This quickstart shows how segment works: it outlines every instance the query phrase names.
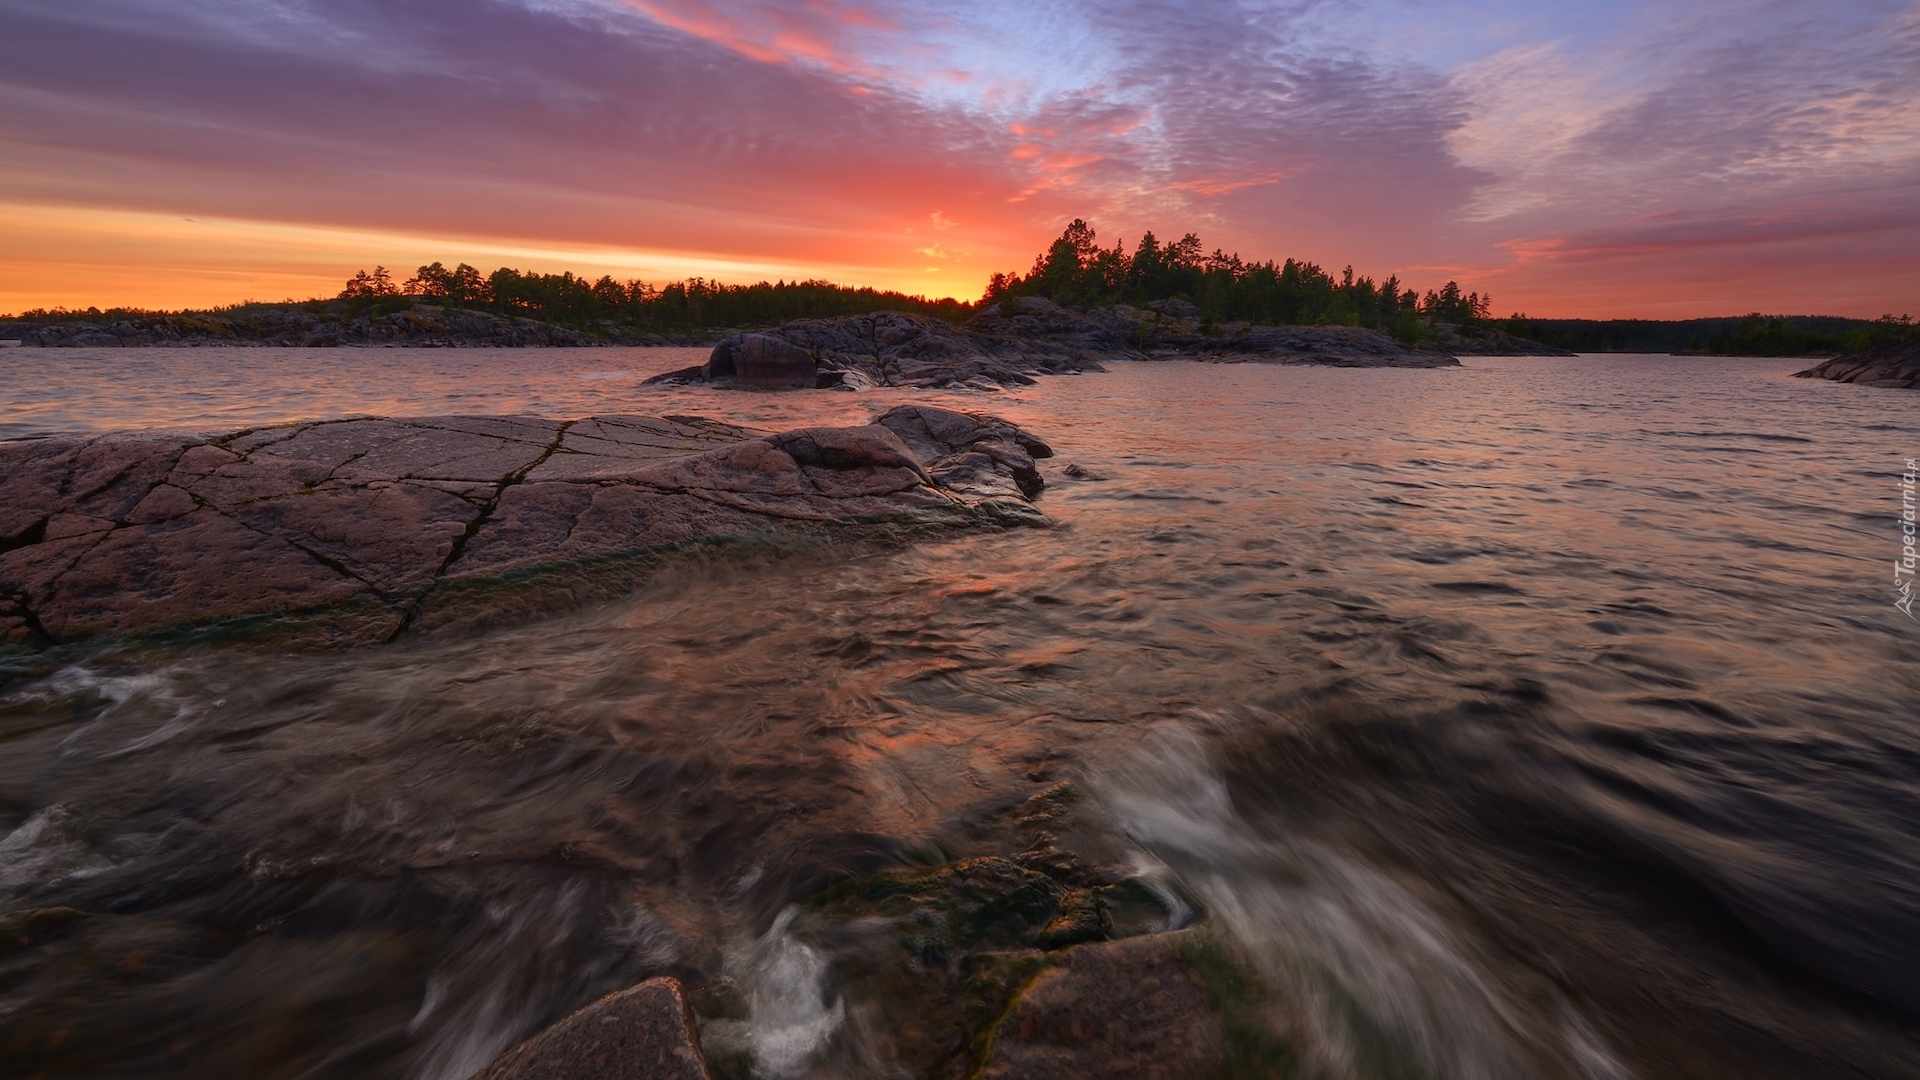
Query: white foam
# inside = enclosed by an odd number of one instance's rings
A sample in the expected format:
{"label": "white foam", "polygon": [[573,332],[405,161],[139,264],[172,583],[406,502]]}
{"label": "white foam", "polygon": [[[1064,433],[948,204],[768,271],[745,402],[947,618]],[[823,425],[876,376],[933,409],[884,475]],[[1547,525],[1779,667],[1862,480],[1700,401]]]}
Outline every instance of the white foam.
{"label": "white foam", "polygon": [[710,1023],[707,1038],[717,1050],[745,1049],[753,1059],[756,1075],[774,1080],[801,1076],[828,1045],[845,1020],[844,1002],[836,998],[829,1004],[824,988],[829,966],[825,957],[787,932],[798,909],[790,907],[783,911],[766,933],[746,947],[730,953],[727,964],[745,991],[748,1020]]}
{"label": "white foam", "polygon": [[1291,1003],[1305,1029],[1302,1047],[1314,1065],[1329,1076],[1364,1076],[1384,1071],[1458,1080],[1520,1080],[1531,1075],[1543,1035],[1560,1045],[1556,1054],[1597,1080],[1619,1080],[1628,1075],[1585,1024],[1559,1032],[1533,1032],[1497,992],[1477,961],[1472,947],[1402,885],[1354,855],[1303,837],[1259,834],[1233,813],[1228,790],[1200,734],[1183,732],[1158,737],[1143,751],[1093,781],[1100,798],[1127,831],[1175,869],[1220,927]]}

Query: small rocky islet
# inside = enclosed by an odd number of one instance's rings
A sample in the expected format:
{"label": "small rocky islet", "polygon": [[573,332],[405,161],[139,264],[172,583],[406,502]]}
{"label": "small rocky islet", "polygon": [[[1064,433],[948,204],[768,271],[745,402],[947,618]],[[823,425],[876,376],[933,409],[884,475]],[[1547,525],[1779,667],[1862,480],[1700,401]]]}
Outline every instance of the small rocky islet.
{"label": "small rocky islet", "polygon": [[[699,384],[776,389],[813,387],[858,390],[874,387],[998,389],[1032,384],[1038,376],[1097,372],[1112,361],[1193,360],[1228,363],[1316,364],[1325,366],[1434,368],[1459,365],[1452,353],[1413,348],[1378,332],[1354,327],[1202,326],[1197,307],[1177,301],[1160,301],[1144,310],[1126,306],[1077,312],[1037,297],[1015,297],[986,308],[962,325],[893,311],[864,316],[796,320],[773,329],[733,335],[719,341],[707,363],[657,376],[649,382],[678,385]],[[1503,343],[1488,338],[1478,343],[1483,350],[1503,345],[1517,352],[1551,351],[1514,340]]]}
{"label": "small rocky islet", "polygon": [[1920,388],[1920,337],[1904,341],[1884,342],[1861,351],[1829,359],[1811,368],[1795,373],[1795,377],[1816,378],[1882,388]]}

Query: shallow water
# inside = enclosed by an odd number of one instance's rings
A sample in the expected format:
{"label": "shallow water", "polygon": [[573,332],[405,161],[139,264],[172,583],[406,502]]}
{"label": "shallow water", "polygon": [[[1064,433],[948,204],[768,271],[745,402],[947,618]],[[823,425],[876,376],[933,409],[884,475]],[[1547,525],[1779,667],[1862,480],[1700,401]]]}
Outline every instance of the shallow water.
{"label": "shallow water", "polygon": [[1082,777],[1295,1002],[1319,1072],[1367,1077],[1920,1075],[1919,626],[1893,607],[1900,469],[1920,448],[1920,397],[1785,377],[1795,361],[1647,357],[1475,358],[1444,372],[1136,363],[1004,394],[744,394],[639,387],[643,375],[692,362],[682,350],[9,352],[0,433],[162,426],[211,430],[354,413],[698,413],[767,428],[861,419],[905,399],[998,412],[1053,443],[1042,504],[1059,529],[972,538],[879,557],[671,573],[628,602],[531,627],[336,656],[276,656],[190,647],[74,656],[57,674],[0,689],[0,909],[63,906],[104,914],[0,961],[0,1060],[64,1075],[461,1076],[568,1008],[655,972],[726,988],[738,1008],[712,1028],[753,1048],[765,1076],[848,1070],[830,959],[776,932],[785,906],[970,814],[1064,777]]}

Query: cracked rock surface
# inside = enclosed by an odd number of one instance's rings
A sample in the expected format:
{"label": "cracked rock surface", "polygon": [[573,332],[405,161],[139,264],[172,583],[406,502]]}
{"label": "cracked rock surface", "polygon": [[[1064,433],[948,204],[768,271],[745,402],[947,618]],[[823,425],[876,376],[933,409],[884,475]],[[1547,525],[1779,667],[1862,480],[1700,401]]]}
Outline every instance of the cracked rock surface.
{"label": "cracked rock surface", "polygon": [[[297,424],[214,436],[126,434],[0,442],[0,642],[40,646],[203,623],[321,611],[319,637],[337,645],[375,642],[443,622],[450,601],[507,580],[527,589],[571,590],[576,601],[602,597],[582,569],[728,538],[784,533],[893,540],[923,532],[1044,522],[1028,503],[1038,492],[1031,451],[1044,445],[1003,420],[906,406],[863,428],[813,428],[770,435],[699,417],[610,416],[564,422],[530,417],[365,418]],[[556,567],[572,567],[566,580],[538,577]]]}

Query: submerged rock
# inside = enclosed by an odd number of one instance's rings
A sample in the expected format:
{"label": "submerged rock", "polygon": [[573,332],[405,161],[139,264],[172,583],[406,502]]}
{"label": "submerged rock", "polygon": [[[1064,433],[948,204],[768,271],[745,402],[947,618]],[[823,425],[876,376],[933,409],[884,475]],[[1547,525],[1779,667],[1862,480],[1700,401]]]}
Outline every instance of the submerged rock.
{"label": "submerged rock", "polygon": [[694,1039],[695,1022],[676,980],[662,976],[599,1000],[538,1033],[477,1074],[473,1080],[627,1080],[641,1076],[653,1080],[708,1080],[708,1069]]}
{"label": "submerged rock", "polygon": [[857,428],[815,428],[770,435],[696,417],[602,417],[563,422],[528,417],[363,419],[290,425],[218,436],[113,435],[0,442],[0,633],[8,643],[40,645],[209,623],[312,641],[352,644],[604,598],[629,588],[665,560],[733,549],[776,550],[842,540],[893,544],[918,535],[1045,522],[1029,501],[1040,492],[1029,449],[1045,445],[1004,420],[921,408]]}
{"label": "submerged rock", "polygon": [[1890,342],[1828,360],[1812,368],[1795,373],[1795,377],[1829,379],[1835,381],[1887,388],[1920,388],[1920,337],[1903,342]]}
{"label": "submerged rock", "polygon": [[1040,1080],[1076,1076],[1147,1080],[1182,1080],[1219,1074],[1227,1063],[1228,1048],[1221,1021],[1210,1006],[1206,985],[1182,957],[1175,934],[1073,947],[1025,988],[995,1031],[990,1056],[979,1076],[986,1080]]}

